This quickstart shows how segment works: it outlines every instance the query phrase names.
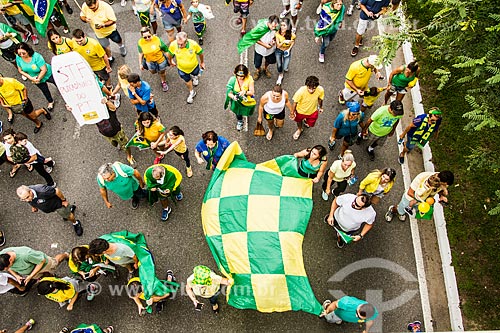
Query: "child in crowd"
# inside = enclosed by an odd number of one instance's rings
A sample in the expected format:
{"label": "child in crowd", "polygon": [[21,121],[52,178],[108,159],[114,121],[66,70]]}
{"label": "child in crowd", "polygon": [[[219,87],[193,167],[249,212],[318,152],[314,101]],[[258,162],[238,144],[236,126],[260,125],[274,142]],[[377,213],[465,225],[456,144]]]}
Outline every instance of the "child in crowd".
{"label": "child in crowd", "polygon": [[210,19],[214,17],[211,10],[210,6],[200,4],[199,0],[192,0],[190,8],[188,10],[188,14],[187,19],[188,21],[191,17],[194,25],[194,29],[199,41],[199,45],[203,45],[203,36],[206,30],[206,19]]}
{"label": "child in crowd", "polygon": [[167,150],[157,152],[161,155],[164,156],[173,150],[175,154],[181,157],[185,161],[186,165],[186,173],[189,178],[193,175],[189,157],[189,152],[185,142],[184,133],[178,126],[172,126],[165,137],[165,140],[159,143],[160,146],[165,146]]}
{"label": "child in crowd", "polygon": [[365,91],[363,98],[363,102],[361,106],[361,112],[365,112],[367,108],[371,109],[374,104],[381,94],[386,89],[383,87],[372,87],[367,91]]}

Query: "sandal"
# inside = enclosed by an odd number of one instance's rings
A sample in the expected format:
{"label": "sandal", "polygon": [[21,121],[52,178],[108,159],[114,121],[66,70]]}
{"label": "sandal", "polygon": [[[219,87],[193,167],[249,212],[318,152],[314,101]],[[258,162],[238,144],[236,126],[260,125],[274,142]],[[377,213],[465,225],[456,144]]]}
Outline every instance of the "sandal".
{"label": "sandal", "polygon": [[14,178],[16,175],[20,167],[19,167],[15,169],[12,169],[9,174],[10,178]]}
{"label": "sandal", "polygon": [[220,311],[218,303],[215,304],[216,307],[214,309],[214,306],[212,306],[212,310],[216,315],[219,314],[219,309]]}
{"label": "sandal", "polygon": [[47,110],[50,112],[52,112],[54,108],[54,102],[50,103],[48,103]]}
{"label": "sandal", "polygon": [[29,164],[31,165],[28,165],[26,166],[28,171],[31,172],[33,171],[33,165]]}
{"label": "sandal", "polygon": [[266,139],[270,141],[271,140],[273,136],[273,133],[270,129],[266,135]]}
{"label": "sandal", "polygon": [[37,134],[39,132],[43,125],[43,122],[41,122],[39,127],[35,127],[34,129],[34,133]]}
{"label": "sandal", "polygon": [[14,116],[12,115],[11,117],[7,119],[10,124],[13,124],[14,120]]}
{"label": "sandal", "polygon": [[302,130],[298,129],[293,135],[293,139],[296,140],[298,140],[302,132]]}

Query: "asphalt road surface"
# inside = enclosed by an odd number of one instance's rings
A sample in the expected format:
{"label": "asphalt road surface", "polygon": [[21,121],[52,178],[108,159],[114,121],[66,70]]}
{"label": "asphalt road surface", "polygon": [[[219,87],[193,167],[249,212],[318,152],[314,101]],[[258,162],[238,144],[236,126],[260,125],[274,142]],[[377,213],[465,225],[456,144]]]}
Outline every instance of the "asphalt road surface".
{"label": "asphalt road surface", "polygon": [[[204,43],[206,70],[201,77],[194,104],[186,104],[187,90],[174,69],[169,69],[167,75],[170,89],[166,94],[161,91],[159,78],[144,71],[140,74],[153,88],[162,122],[168,128],[176,124],[184,130],[193,165],[194,177],[182,181],[184,200],[174,205],[168,223],[161,222],[159,204],[149,208],[143,201],[138,210],[132,210],[129,204],[110,194],[113,208],[107,209],[100,196],[95,178],[98,167],[105,162],[126,161],[124,152],[119,152],[106,142],[92,124],[79,128],[56,91],[50,87],[57,98],[52,122],[44,120],[45,127],[34,136],[31,122],[18,116],[13,127],[27,134],[44,155],[53,157],[57,163],[52,174],[58,186],[69,200],[77,205],[77,217],[82,221],[85,231],[83,237],[76,237],[69,223],[65,223],[55,214],[31,213],[29,205],[18,200],[14,190],[20,185],[42,183],[43,179],[23,168],[13,180],[8,177],[9,166],[3,164],[0,175],[0,225],[7,235],[7,246],[27,245],[52,255],[69,250],[74,246],[84,244],[103,234],[124,229],[145,234],[156,261],[157,273],[162,278],[167,269],[173,269],[179,281],[185,281],[197,264],[204,264],[216,268],[202,231],[200,211],[202,198],[212,173],[195,163],[194,146],[203,132],[211,129],[233,141],[237,139],[250,162],[260,163],[280,155],[293,153],[316,144],[326,145],[334,119],[342,109],[337,100],[337,92],[343,85],[344,76],[353,58],[349,55],[353,44],[358,11],[351,17],[346,17],[345,24],[327,51],[325,65],[318,62],[319,46],[314,43],[313,30],[317,1],[306,1],[300,14],[297,43],[293,50],[290,71],[285,76],[283,86],[292,96],[309,75],[316,75],[325,89],[324,113],[320,116],[315,128],[306,130],[297,142],[291,139],[297,125],[287,118],[284,127],[276,132],[271,142],[251,134],[258,115],[250,116],[248,132],[237,132],[235,115],[223,109],[225,85],[240,59],[236,49],[239,32],[231,6],[225,7],[223,1],[206,1],[212,7],[216,18],[209,21]],[[314,207],[303,245],[304,263],[312,287],[319,302],[346,294],[371,301],[380,312],[372,332],[404,331],[408,321],[423,320],[409,223],[395,221],[388,225],[383,216],[389,204],[397,203],[403,190],[402,178],[399,173],[394,188],[377,208],[377,221],[367,237],[358,243],[343,249],[336,248],[334,232],[321,219],[329,212],[330,204],[322,200],[320,183],[313,190]],[[202,312],[195,312],[191,302],[182,291],[169,303],[161,314],[138,317],[135,305],[124,292],[112,295],[110,286],[125,285],[126,271],[118,279],[106,278],[100,280],[102,291],[91,303],[81,298],[70,312],[33,291],[23,298],[10,295],[0,296],[0,326],[12,330],[29,318],[37,320],[34,332],[58,332],[62,326],[75,326],[80,322],[114,325],[117,332],[272,331],[311,331],[362,332],[358,324],[331,325],[308,313],[294,312],[266,314],[248,310],[239,310],[222,303],[220,316],[215,317],[207,306]],[[111,45],[116,58],[112,75],[115,84],[117,68],[125,62],[138,72],[137,47],[140,25],[132,11],[130,0],[123,9],[117,1],[113,6],[118,18],[118,28],[127,43],[128,55],[121,59],[116,44]],[[391,166],[398,170],[396,141],[393,137],[383,148],[377,148],[375,161],[369,161],[366,151],[366,143],[352,147],[358,165],[356,173],[361,180],[370,170]],[[251,9],[249,27],[253,26],[257,20],[280,12],[282,8],[279,0],[257,1]],[[128,135],[132,134],[135,111],[125,98],[117,113]],[[257,98],[272,88],[277,77],[276,67],[271,65],[272,79],[262,78],[255,83]],[[141,174],[153,161],[153,153],[133,151]],[[39,90],[27,83],[29,94],[36,107],[45,106],[45,101]],[[69,18],[72,28],[81,28],[92,36],[89,27],[80,21],[77,10]],[[164,161],[178,168],[184,174],[184,164],[175,154],[169,154]],[[3,60],[0,64],[4,76],[20,76]],[[34,48],[50,60],[45,38]],[[184,27],[191,38],[196,40],[191,21]],[[330,165],[340,151],[337,146],[328,156]],[[253,47],[248,54],[249,68],[253,71]],[[67,267],[64,263],[59,269],[59,276],[69,274]],[[370,51],[363,47],[356,59],[369,55]],[[6,114],[2,112],[1,119],[7,128]],[[358,191],[356,186],[347,190],[351,193]],[[371,29],[367,35],[374,35],[377,29]],[[163,31],[159,29],[162,39],[167,40]],[[369,38],[365,38],[365,45],[370,46]],[[386,85],[374,80],[373,85]]]}

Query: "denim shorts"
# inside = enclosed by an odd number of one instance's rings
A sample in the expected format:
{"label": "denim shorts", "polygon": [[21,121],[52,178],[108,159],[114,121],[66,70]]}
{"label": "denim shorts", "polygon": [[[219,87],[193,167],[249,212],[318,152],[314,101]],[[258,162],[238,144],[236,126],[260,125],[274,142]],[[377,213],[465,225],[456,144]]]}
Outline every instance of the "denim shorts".
{"label": "denim shorts", "polygon": [[121,36],[117,30],[114,30],[111,34],[103,38],[96,37],[100,45],[104,48],[106,48],[110,46],[110,39],[114,42],[118,44],[122,44],[122,40]]}
{"label": "denim shorts", "polygon": [[170,21],[174,20],[170,18],[169,20],[165,19],[165,16],[162,17],[162,22],[165,30],[169,31],[179,27],[181,26],[182,19],[180,19],[174,22],[174,23],[168,21]]}
{"label": "denim shorts", "polygon": [[192,80],[191,76],[195,76],[199,75],[200,71],[200,67],[199,66],[195,66],[197,67],[190,73],[186,73],[178,69],[179,76],[187,83],[188,82]]}
{"label": "denim shorts", "polygon": [[165,71],[168,66],[168,62],[166,58],[164,61],[160,63],[156,62],[147,62],[146,60],[147,69],[153,72],[158,72]]}

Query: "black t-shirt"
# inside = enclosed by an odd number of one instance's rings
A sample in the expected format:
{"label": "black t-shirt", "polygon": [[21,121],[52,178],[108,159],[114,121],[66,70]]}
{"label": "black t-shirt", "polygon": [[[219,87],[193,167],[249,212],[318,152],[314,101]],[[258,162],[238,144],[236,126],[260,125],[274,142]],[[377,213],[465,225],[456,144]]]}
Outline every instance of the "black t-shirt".
{"label": "black t-shirt", "polygon": [[46,213],[50,213],[62,207],[62,201],[56,194],[56,190],[52,186],[44,185],[32,185],[28,187],[35,192],[36,196],[29,204],[34,207]]}
{"label": "black t-shirt", "polygon": [[117,118],[116,113],[116,111],[109,111],[109,119],[104,119],[97,123],[96,124],[97,127],[99,132],[103,135],[107,137],[112,137],[116,135],[121,129],[121,125]]}

